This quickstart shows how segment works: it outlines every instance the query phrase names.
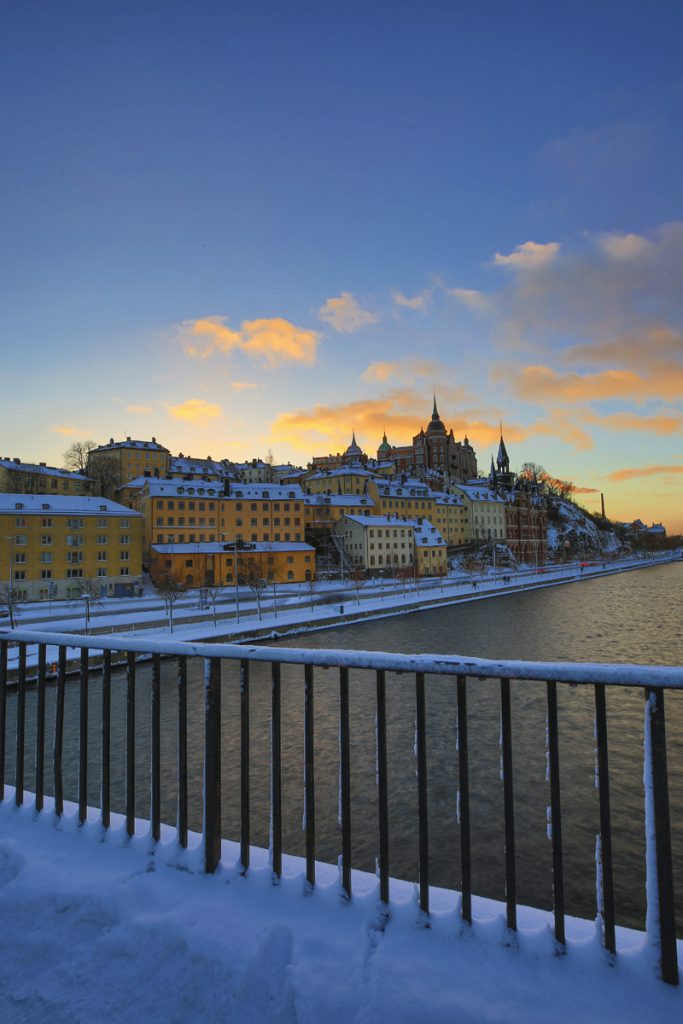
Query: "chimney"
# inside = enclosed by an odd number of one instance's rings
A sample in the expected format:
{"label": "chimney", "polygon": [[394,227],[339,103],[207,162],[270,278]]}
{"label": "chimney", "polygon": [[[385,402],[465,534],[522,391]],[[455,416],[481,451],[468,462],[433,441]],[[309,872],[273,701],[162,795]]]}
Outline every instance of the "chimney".
{"label": "chimney", "polygon": [[601,503],[602,517],[605,518],[605,510],[604,493],[601,492]]}

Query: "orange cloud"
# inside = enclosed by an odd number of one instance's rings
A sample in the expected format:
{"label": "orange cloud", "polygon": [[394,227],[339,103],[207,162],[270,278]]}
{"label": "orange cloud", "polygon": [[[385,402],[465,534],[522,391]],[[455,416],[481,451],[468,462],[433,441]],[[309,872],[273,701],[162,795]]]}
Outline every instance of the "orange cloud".
{"label": "orange cloud", "polygon": [[533,241],[528,241],[515,247],[514,251],[507,255],[496,253],[494,259],[494,263],[499,266],[509,267],[520,270],[536,270],[549,264],[555,259],[560,250],[560,244],[556,242],[542,243],[537,243]]}
{"label": "orange cloud", "polygon": [[577,486],[573,486],[572,493],[575,494],[589,494],[600,493],[599,489],[595,488]]}
{"label": "orange cloud", "polygon": [[363,310],[351,292],[343,292],[337,297],[329,298],[320,309],[318,313],[319,318],[330,325],[339,333],[353,333],[363,327],[368,326],[377,322],[378,317],[367,310]]}
{"label": "orange cloud", "polygon": [[661,475],[678,475],[683,474],[683,465],[667,465],[663,466],[655,465],[654,466],[634,468],[629,468],[618,470],[606,475],[606,478],[613,482],[620,482],[643,477],[647,477]]}
{"label": "orange cloud", "polygon": [[151,407],[143,405],[131,404],[126,407],[126,411],[134,414],[147,415],[151,414],[153,411]]}
{"label": "orange cloud", "polygon": [[246,390],[255,389],[259,386],[256,382],[242,381],[235,380],[230,382],[230,387],[234,390],[239,391]]}
{"label": "orange cloud", "polygon": [[638,432],[645,431],[665,436],[677,433],[683,432],[683,415],[665,415],[645,416],[629,413],[617,413],[601,416],[590,410],[584,410],[581,414],[583,420],[619,432],[634,431]]}
{"label": "orange cloud", "polygon": [[392,378],[403,383],[411,384],[416,379],[430,380],[434,382],[443,380],[444,374],[448,372],[447,368],[435,361],[429,360],[406,359],[397,361],[377,362],[369,365],[361,375],[362,379],[369,382],[384,382]]}
{"label": "orange cloud", "polygon": [[74,427],[68,424],[63,425],[57,425],[50,427],[50,431],[68,437],[73,436],[86,435],[90,431]]}
{"label": "orange cloud", "polygon": [[619,398],[628,398],[638,401],[654,398],[665,400],[677,400],[683,393],[683,367],[676,364],[656,364],[649,374],[640,374],[624,369],[611,369],[592,374],[560,373],[547,366],[533,365],[511,370],[498,367],[494,372],[497,379],[509,379],[515,394],[523,400],[543,403],[551,401],[568,403]]}
{"label": "orange cloud", "polygon": [[174,405],[169,407],[169,412],[172,417],[195,425],[203,425],[212,419],[219,418],[222,414],[222,408],[220,405],[208,402],[203,399],[191,398],[182,403]]}
{"label": "orange cloud", "polygon": [[[272,368],[287,360],[311,365],[315,363],[321,334],[314,330],[299,327],[284,318],[277,317],[243,321],[238,332],[227,326],[227,318],[222,316],[211,316],[184,322],[180,327],[187,354],[194,357],[206,358],[216,352],[227,353],[237,349],[256,359],[263,365]],[[196,344],[194,339],[200,339],[202,344]]]}
{"label": "orange cloud", "polygon": [[582,344],[569,347],[563,354],[563,359],[570,363],[617,363],[631,367],[651,370],[656,363],[666,358],[683,356],[683,334],[676,330],[659,324],[645,325],[640,329],[617,337],[609,341],[599,341],[592,344]]}

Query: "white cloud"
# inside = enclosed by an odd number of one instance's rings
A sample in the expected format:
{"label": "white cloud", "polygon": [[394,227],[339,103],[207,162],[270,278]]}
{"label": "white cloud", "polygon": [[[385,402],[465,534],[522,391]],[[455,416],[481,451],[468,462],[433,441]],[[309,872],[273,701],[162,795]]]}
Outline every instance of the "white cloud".
{"label": "white cloud", "polygon": [[330,325],[339,333],[354,333],[363,327],[368,326],[377,322],[378,317],[369,311],[362,308],[350,292],[342,292],[339,296],[330,298],[325,302],[318,312],[319,318]]}
{"label": "white cloud", "polygon": [[315,363],[321,334],[314,330],[302,328],[281,317],[263,318],[242,322],[239,332],[227,326],[227,316],[210,316],[193,320],[185,321],[180,328],[187,354],[197,358],[206,358],[216,352],[227,353],[238,350],[254,358],[262,364],[272,368],[286,361],[300,362],[311,365]]}
{"label": "white cloud", "polygon": [[445,292],[473,311],[478,312],[486,312],[490,311],[492,307],[490,298],[480,291],[472,289],[454,288],[444,288]]}
{"label": "white cloud", "polygon": [[423,311],[430,304],[434,292],[434,288],[428,288],[412,297],[405,296],[401,291],[393,290],[391,294],[393,300],[396,305],[414,310]]}
{"label": "white cloud", "polygon": [[528,241],[515,247],[514,252],[507,255],[496,253],[493,261],[497,265],[522,270],[535,270],[546,266],[554,260],[560,249],[560,244],[556,242],[542,243],[537,243],[533,241]]}
{"label": "white cloud", "polygon": [[639,256],[651,248],[651,243],[643,236],[632,233],[624,234],[606,233],[598,237],[598,245],[611,259],[622,260],[631,259]]}

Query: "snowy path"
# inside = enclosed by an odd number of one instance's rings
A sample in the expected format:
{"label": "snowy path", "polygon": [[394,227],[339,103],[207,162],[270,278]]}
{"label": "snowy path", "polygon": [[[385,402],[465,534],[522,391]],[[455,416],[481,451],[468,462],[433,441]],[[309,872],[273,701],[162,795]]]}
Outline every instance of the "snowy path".
{"label": "snowy path", "polygon": [[[194,873],[198,850],[181,854],[171,836],[153,854],[145,832],[127,844],[119,826],[104,839],[96,821],[79,829],[72,814],[57,827],[50,811],[35,816],[30,806],[16,810],[9,789],[0,813],[0,1019],[7,1024],[89,1024],[95,1023],[192,1024],[277,1022],[281,1024],[370,1024],[389,1021],[399,1024],[477,1024],[493,1021],[514,1024],[592,1024],[652,1020],[667,1024],[683,1020],[683,992],[656,979],[653,956],[639,933],[619,932],[618,945],[629,945],[612,966],[600,947],[593,923],[568,921],[568,955],[555,957],[548,914],[521,909],[518,941],[507,945],[502,905],[474,900],[475,926],[463,934],[451,894],[434,890],[431,928],[420,928],[412,885],[394,882],[391,920],[383,932],[377,928],[376,881],[371,876],[353,876],[358,893],[350,905],[341,904],[335,869],[320,865],[321,883],[313,895],[304,895],[302,862],[285,858],[285,879],[274,888],[263,851],[254,851],[255,866],[246,880],[227,865],[212,877]],[[233,864],[237,849],[227,841],[223,846],[223,865]]]}

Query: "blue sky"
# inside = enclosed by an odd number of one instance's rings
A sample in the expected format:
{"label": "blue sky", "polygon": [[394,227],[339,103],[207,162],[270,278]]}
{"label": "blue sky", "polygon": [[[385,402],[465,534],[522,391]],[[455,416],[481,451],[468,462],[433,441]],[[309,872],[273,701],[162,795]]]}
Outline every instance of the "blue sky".
{"label": "blue sky", "polygon": [[385,427],[392,443],[405,442],[429,417],[434,389],[442,416],[459,438],[467,431],[486,469],[501,419],[514,466],[531,459],[578,484],[588,507],[597,507],[601,490],[614,517],[664,520],[670,529],[683,530],[683,270],[683,75],[680,57],[683,11],[680,3],[200,3],[4,3],[0,9],[0,338],[3,372],[0,454],[58,463],[71,440],[155,436],[175,452],[243,459],[272,449],[277,459],[300,462],[346,445],[353,430],[371,452]]}

